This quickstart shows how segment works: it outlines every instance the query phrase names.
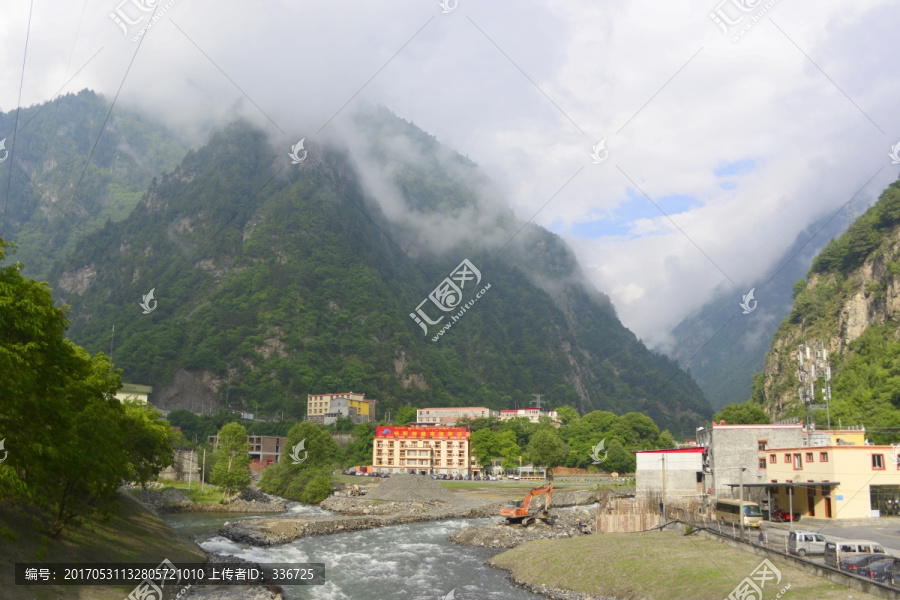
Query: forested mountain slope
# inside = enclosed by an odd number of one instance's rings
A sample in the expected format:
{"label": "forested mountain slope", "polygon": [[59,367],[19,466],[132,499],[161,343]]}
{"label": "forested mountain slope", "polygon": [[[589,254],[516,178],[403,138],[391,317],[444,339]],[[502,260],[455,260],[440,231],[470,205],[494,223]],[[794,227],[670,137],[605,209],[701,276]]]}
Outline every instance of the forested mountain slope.
{"label": "forested mountain slope", "polygon": [[[68,254],[85,234],[99,229],[107,220],[120,221],[130,213],[155,177],[174,168],[187,151],[181,142],[159,124],[120,107],[111,113],[108,101],[91,91],[85,89],[77,94],[68,94],[50,102],[21,109],[18,115],[18,132],[14,134],[17,116],[15,110],[0,114],[0,136],[9,154],[0,166],[4,215],[0,219],[0,235],[20,246],[14,258],[25,264],[25,275],[40,280],[46,279],[51,262]],[[5,199],[7,179],[9,199]]]}
{"label": "forested mountain slope", "polygon": [[771,271],[754,284],[754,297],[758,307],[748,315],[743,314],[739,302],[748,289],[736,290],[730,287],[676,326],[672,331],[675,341],[671,355],[692,374],[713,408],[718,409],[728,404],[744,402],[751,396],[753,376],[763,368],[765,356],[778,325],[790,312],[792,301],[792,284],[806,273],[818,251],[847,228],[849,223],[845,211],[834,218],[827,216],[812,224],[799,234],[793,244],[773,265]]}
{"label": "forested mountain slope", "polygon": [[[795,416],[806,419],[806,409],[799,399],[799,344],[821,344],[827,351],[832,374],[830,416],[833,425],[865,425],[869,430],[871,439],[884,443],[900,440],[900,288],[900,182],[895,182],[884,191],[877,202],[849,226],[846,232],[826,246],[815,259],[805,279],[794,284],[794,300],[791,312],[778,328],[763,371],[755,380],[752,400],[762,404],[767,413],[776,417]],[[824,378],[819,378],[815,391],[815,403],[823,403]],[[827,413],[818,409],[812,415],[820,428],[826,425]]]}
{"label": "forested mountain slope", "polygon": [[[258,130],[246,123],[234,123],[213,134],[206,145],[188,153],[174,171],[156,180],[129,216],[87,237],[50,274],[55,293],[72,306],[71,338],[92,351],[110,351],[128,381],[154,385],[154,400],[165,408],[198,409],[227,404],[266,414],[304,415],[306,394],[354,390],[379,400],[379,416],[402,405],[484,405],[495,408],[525,406],[536,393],[552,405],[570,404],[582,410],[641,411],[672,431],[687,432],[712,413],[699,389],[674,361],[649,351],[618,319],[608,298],[585,283],[573,253],[559,238],[541,228],[517,221],[473,163],[444,147],[424,132],[384,110],[363,111],[346,127],[344,143],[305,146],[310,155],[296,166]],[[453,291],[444,283],[466,260],[480,272],[480,281],[468,283],[454,312],[440,313],[429,293]],[[411,316],[420,308],[430,319],[447,318],[425,330]],[[152,288],[154,295],[146,313],[139,305]],[[438,294],[449,307],[459,300]],[[383,152],[389,142],[397,151]]]}

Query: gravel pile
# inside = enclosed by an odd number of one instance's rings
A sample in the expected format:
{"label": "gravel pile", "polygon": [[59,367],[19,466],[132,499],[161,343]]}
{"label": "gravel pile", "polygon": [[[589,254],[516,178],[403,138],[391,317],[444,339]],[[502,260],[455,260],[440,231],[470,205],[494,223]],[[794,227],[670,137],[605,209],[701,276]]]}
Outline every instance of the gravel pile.
{"label": "gravel pile", "polygon": [[578,537],[585,535],[577,528],[577,519],[581,518],[585,525],[594,526],[593,511],[579,509],[554,513],[552,524],[548,524],[541,520],[537,520],[534,524],[524,527],[520,525],[506,525],[505,520],[498,520],[490,525],[469,526],[451,535],[450,540],[461,545],[494,548],[512,548],[526,542],[542,539],[550,539]]}
{"label": "gravel pile", "polygon": [[454,494],[445,488],[441,484],[427,476],[406,474],[395,474],[383,482],[376,488],[365,495],[366,499],[373,499],[396,502],[419,502],[440,501],[452,503],[455,498]]}

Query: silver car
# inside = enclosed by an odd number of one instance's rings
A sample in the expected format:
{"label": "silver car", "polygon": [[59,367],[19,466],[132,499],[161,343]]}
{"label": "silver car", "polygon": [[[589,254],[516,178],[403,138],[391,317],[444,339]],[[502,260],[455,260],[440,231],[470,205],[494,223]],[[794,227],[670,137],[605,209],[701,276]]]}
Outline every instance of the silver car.
{"label": "silver car", "polygon": [[808,531],[791,531],[788,540],[788,552],[801,557],[809,555],[821,555],[825,553],[825,548],[826,538],[821,534]]}

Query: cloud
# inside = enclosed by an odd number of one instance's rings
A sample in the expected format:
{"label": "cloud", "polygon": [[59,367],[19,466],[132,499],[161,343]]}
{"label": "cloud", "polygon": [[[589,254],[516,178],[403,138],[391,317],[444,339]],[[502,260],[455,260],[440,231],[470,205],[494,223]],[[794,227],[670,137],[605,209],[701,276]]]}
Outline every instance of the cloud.
{"label": "cloud", "polygon": [[[118,7],[132,11],[132,1],[73,3],[59,1],[34,4],[22,92],[22,105],[45,101],[87,63],[65,91],[90,87],[118,100],[117,107],[145,110],[196,144],[220,122],[242,115],[265,127],[285,152],[303,136],[309,147],[344,134],[342,119],[365,102],[385,105],[481,166],[497,188],[484,194],[507,199],[517,217],[548,227],[572,244],[589,279],[610,294],[622,321],[650,344],[662,342],[672,326],[711,297],[717,285],[732,286],[738,301],[809,223],[856,197],[868,204],[897,174],[886,154],[900,136],[900,117],[893,102],[900,94],[899,66],[889,58],[900,22],[894,3],[884,0],[852,4],[829,0],[810,5],[779,1],[735,43],[709,18],[716,1],[602,3],[460,0],[457,10],[443,15],[437,1],[393,0],[370,3],[272,1],[263,7],[228,1],[163,0],[171,6],[137,46],[109,16]],[[0,106],[6,111],[17,105],[29,4],[6,3],[0,23]],[[363,175],[389,216],[406,226],[441,231],[441,215],[405,214],[395,192],[385,185],[387,172],[368,171]],[[592,164],[590,148],[605,137],[610,154],[603,164]],[[400,139],[392,139],[386,149],[414,160]],[[471,216],[462,211],[449,216],[452,232]]]}

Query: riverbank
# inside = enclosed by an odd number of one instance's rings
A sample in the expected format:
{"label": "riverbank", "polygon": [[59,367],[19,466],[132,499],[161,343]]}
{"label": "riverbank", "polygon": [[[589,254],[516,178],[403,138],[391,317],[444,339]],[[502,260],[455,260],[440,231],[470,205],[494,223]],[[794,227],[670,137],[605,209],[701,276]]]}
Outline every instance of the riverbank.
{"label": "riverbank", "polygon": [[[603,534],[527,542],[490,559],[488,565],[507,571],[514,584],[556,600],[650,599],[690,598],[696,600],[720,600],[726,597],[760,565],[760,557],[699,536],[686,536],[679,532],[656,531],[630,534]],[[788,584],[790,600],[845,600],[851,596],[856,600],[868,600],[876,597],[832,583],[781,562],[774,562],[781,579],[768,581],[764,588],[763,598],[774,598]]]}
{"label": "riverbank", "polygon": [[128,493],[120,493],[121,508],[109,522],[87,519],[81,527],[68,527],[56,538],[49,538],[33,528],[31,515],[16,508],[0,503],[0,562],[8,566],[0,570],[0,600],[20,600],[26,598],[97,600],[120,600],[128,595],[135,586],[35,586],[27,588],[15,585],[13,565],[18,562],[35,562],[45,564],[70,562],[123,562],[160,564],[165,558],[174,563],[205,562],[206,554],[193,540],[171,529],[153,512]]}
{"label": "riverbank", "polygon": [[[375,491],[364,496],[346,497],[332,496],[321,503],[321,507],[340,514],[320,516],[288,517],[281,516],[249,522],[227,523],[219,530],[219,535],[236,542],[265,547],[287,544],[301,537],[335,534],[381,527],[447,519],[497,517],[504,502],[498,502],[494,495],[485,496],[448,490],[437,481],[417,475],[398,475],[379,484]],[[581,490],[554,494],[553,507],[591,504],[597,500],[596,492]]]}
{"label": "riverbank", "polygon": [[198,502],[191,499],[180,489],[172,487],[148,487],[147,489],[137,488],[128,488],[131,493],[145,505],[160,513],[197,512],[242,513],[281,513],[286,511],[286,505],[280,500],[256,490],[248,489],[231,499],[214,502]]}

